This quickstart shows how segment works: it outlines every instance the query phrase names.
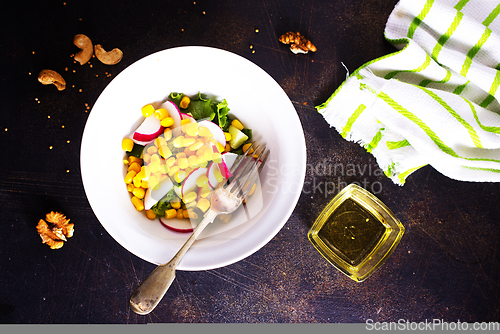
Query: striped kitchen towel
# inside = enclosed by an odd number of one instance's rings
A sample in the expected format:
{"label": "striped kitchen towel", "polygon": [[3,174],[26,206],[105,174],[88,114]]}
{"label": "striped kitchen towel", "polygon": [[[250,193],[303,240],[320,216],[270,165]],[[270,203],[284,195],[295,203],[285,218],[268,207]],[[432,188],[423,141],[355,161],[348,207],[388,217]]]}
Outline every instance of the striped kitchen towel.
{"label": "striped kitchen towel", "polygon": [[421,167],[429,165],[448,177],[463,181],[500,182],[500,102],[500,1],[487,0],[401,0],[390,15],[385,28],[385,38],[397,47],[399,51],[369,62],[352,73],[327,101],[316,108],[329,124],[334,127],[345,139],[359,143],[372,153],[387,176],[399,185],[403,185],[410,174]]}

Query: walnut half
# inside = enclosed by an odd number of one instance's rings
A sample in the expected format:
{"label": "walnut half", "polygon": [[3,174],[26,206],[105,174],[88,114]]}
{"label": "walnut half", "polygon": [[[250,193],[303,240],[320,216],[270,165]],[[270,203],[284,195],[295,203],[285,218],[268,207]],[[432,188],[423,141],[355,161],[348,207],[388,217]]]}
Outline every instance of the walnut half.
{"label": "walnut half", "polygon": [[66,219],[66,216],[60,213],[52,211],[46,215],[47,222],[42,219],[40,219],[36,228],[42,240],[42,243],[46,243],[52,249],[58,249],[62,247],[67,239],[73,236],[74,230],[74,224],[69,224],[70,219]]}
{"label": "walnut half", "polygon": [[308,53],[308,51],[316,52],[317,48],[311,42],[298,32],[290,31],[280,36],[279,41],[285,44],[291,44],[290,49],[294,54],[301,53]]}

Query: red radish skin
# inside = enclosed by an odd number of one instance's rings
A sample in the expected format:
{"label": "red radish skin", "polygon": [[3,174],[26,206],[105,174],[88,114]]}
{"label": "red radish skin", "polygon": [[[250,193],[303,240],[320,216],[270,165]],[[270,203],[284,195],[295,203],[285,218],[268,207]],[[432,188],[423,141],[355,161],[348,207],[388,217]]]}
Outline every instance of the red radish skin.
{"label": "red radish skin", "polygon": [[134,132],[132,139],[139,142],[149,142],[153,140],[157,137],[163,132],[164,128],[161,124],[159,120],[152,116],[144,119],[144,120],[141,124]]}
{"label": "red radish skin", "polygon": [[190,219],[167,219],[163,217],[160,217],[159,219],[162,225],[168,229],[174,231],[174,232],[185,233],[189,233],[193,232],[193,227],[192,227]]}
{"label": "red radish skin", "polygon": [[171,128],[173,129],[174,133],[176,136],[180,134],[180,129],[182,117],[181,113],[177,106],[171,101],[166,101],[166,102],[162,104],[162,108],[164,108],[168,111],[169,117],[173,118],[174,122],[174,123]]}
{"label": "red radish skin", "polygon": [[186,119],[190,119],[191,124],[192,123],[196,123],[196,122],[195,118],[188,114],[182,113],[181,114],[181,118],[182,120]]}

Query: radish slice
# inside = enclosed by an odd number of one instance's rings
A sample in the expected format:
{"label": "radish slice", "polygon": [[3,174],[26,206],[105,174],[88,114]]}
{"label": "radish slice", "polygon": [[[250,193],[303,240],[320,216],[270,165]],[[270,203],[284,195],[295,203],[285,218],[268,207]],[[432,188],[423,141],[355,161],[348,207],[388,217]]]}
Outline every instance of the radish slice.
{"label": "radish slice", "polygon": [[174,122],[174,123],[171,127],[174,132],[174,135],[178,136],[180,133],[180,129],[182,117],[181,113],[177,106],[171,101],[166,101],[166,102],[162,104],[162,108],[164,108],[168,111],[169,117],[173,118]]}
{"label": "radish slice", "polygon": [[198,177],[202,175],[206,175],[206,174],[208,170],[207,168],[197,168],[191,172],[185,179],[183,182],[181,192],[182,196],[181,198],[185,196],[188,193],[195,190],[197,187],[196,180],[197,182]]}
{"label": "radish slice", "polygon": [[159,187],[156,189],[148,188],[144,197],[144,206],[145,210],[148,210],[162,198],[173,188],[173,183],[168,177],[163,180],[160,183]]}
{"label": "radish slice", "polygon": [[163,217],[160,217],[159,219],[162,225],[167,228],[173,231],[183,233],[188,233],[193,232],[193,228],[190,219],[167,219]]}
{"label": "radish slice", "polygon": [[207,176],[209,185],[211,188],[215,188],[222,180],[222,174],[219,166],[222,165],[229,171],[238,156],[239,155],[232,153],[228,152],[223,154],[222,153],[222,158],[223,162],[219,164],[212,162],[208,168]]}
{"label": "radish slice", "polygon": [[153,140],[157,137],[163,132],[164,128],[160,122],[157,118],[150,116],[152,117],[147,117],[135,131],[133,135],[132,139],[138,142],[149,142]]}
{"label": "radish slice", "polygon": [[190,119],[191,124],[192,123],[195,123],[196,122],[195,118],[188,114],[182,113],[181,112],[181,116],[182,120],[186,119]]}
{"label": "radish slice", "polygon": [[[215,162],[217,163],[222,176],[223,177],[228,178],[233,176],[230,170],[230,167],[227,166],[223,158],[221,161],[222,162]],[[212,145],[212,149],[214,153],[219,152],[219,151],[215,144],[211,143],[210,144]],[[229,152],[227,152],[222,153],[225,154]]]}
{"label": "radish slice", "polygon": [[226,143],[226,138],[223,130],[216,124],[210,121],[205,120],[201,120],[203,121],[198,122],[199,126],[203,126],[208,128],[212,134],[214,139],[218,142],[224,147],[225,147]]}

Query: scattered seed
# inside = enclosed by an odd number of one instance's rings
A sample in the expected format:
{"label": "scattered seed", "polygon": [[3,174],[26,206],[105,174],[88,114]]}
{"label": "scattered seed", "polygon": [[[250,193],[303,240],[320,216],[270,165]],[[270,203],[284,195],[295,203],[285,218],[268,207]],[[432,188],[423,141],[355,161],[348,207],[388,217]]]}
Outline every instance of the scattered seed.
{"label": "scattered seed", "polygon": [[253,49],[253,45],[250,45],[249,48],[252,49]]}
{"label": "scattered seed", "polygon": [[32,54],[35,54],[35,51],[32,51]]}
{"label": "scattered seed", "polygon": [[252,53],[255,53],[255,50],[252,50]]}
{"label": "scattered seed", "polygon": [[79,89],[79,92],[82,92],[82,89]]}
{"label": "scattered seed", "polygon": [[65,126],[63,125],[60,127],[65,128]]}
{"label": "scattered seed", "polygon": [[70,140],[67,140],[68,145],[70,142]]}
{"label": "scattered seed", "polygon": [[69,169],[65,171],[67,172],[65,173],[69,173]]}
{"label": "scattered seed", "polygon": [[259,29],[255,29],[255,33],[258,33],[259,31]]}
{"label": "scattered seed", "polygon": [[53,146],[49,146],[49,149],[53,149]]}
{"label": "scattered seed", "polygon": [[68,71],[68,67],[65,67],[65,71]]}
{"label": "scattered seed", "polygon": [[28,72],[29,75],[31,75],[31,72]]}
{"label": "scattered seed", "polygon": [[8,131],[8,128],[5,128],[5,131]]}
{"label": "scattered seed", "polygon": [[48,115],[47,118],[50,118],[52,116]]}
{"label": "scattered seed", "polygon": [[204,11],[201,13],[204,15],[207,13]]}

